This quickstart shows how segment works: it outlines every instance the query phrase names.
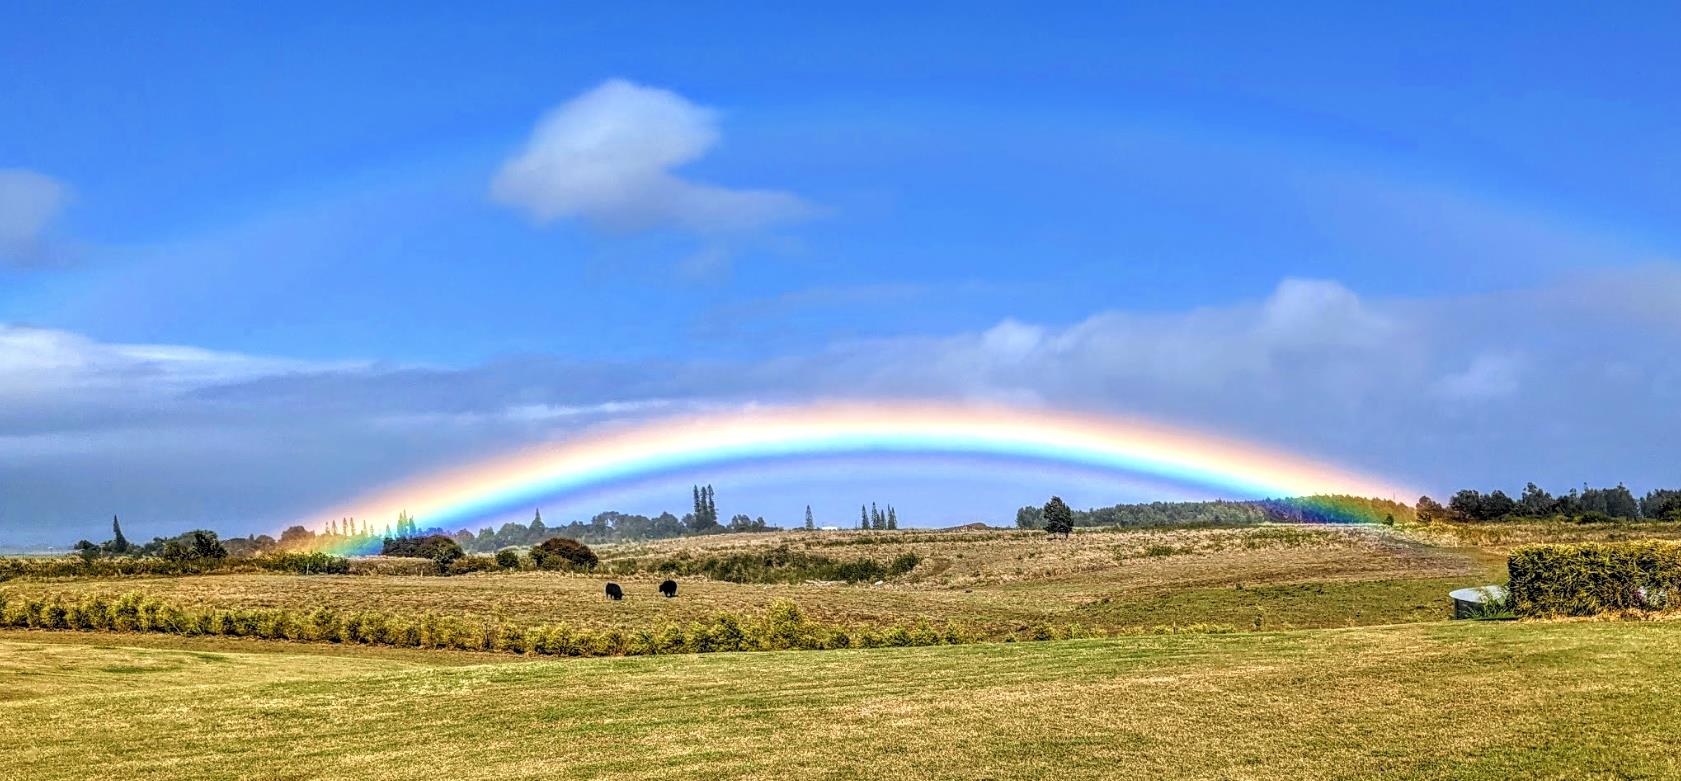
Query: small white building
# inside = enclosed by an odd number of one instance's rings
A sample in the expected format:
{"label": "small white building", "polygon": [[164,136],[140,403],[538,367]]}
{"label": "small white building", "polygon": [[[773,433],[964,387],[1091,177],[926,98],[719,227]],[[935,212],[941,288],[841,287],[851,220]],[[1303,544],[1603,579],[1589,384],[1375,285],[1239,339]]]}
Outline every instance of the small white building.
{"label": "small white building", "polygon": [[832,525],[827,525],[818,527],[820,531],[839,531],[840,527]]}

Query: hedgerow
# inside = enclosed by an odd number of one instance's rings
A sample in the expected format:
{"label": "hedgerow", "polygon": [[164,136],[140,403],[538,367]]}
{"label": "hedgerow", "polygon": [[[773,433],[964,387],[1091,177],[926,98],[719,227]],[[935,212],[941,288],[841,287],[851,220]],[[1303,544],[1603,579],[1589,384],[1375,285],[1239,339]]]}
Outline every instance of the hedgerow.
{"label": "hedgerow", "polygon": [[[284,608],[235,609],[177,605],[135,591],[118,596],[17,595],[0,590],[0,628],[55,630],[145,632],[190,636],[223,636],[296,641],[567,656],[605,656],[866,647],[946,645],[975,642],[979,635],[955,624],[938,627],[928,624],[857,629],[810,620],[794,603],[779,599],[761,616],[746,616],[725,612],[684,624],[665,624],[640,630],[597,629],[558,623],[527,625],[501,620],[425,614],[417,617],[370,611],[338,611],[324,606],[303,612]],[[1058,638],[1089,636],[1079,627],[1066,627],[1049,635]]]}
{"label": "hedgerow", "polygon": [[885,581],[907,574],[922,562],[921,556],[913,552],[903,553],[886,563],[870,558],[843,560],[793,549],[784,545],[755,551],[693,556],[685,552],[673,557],[651,560],[614,562],[613,571],[617,574],[646,572],[687,577],[701,577],[728,582],[766,584],[803,582],[808,580],[858,582]]}
{"label": "hedgerow", "polygon": [[1510,605],[1514,614],[1521,617],[1584,616],[1610,612],[1655,611],[1681,606],[1681,542],[1652,540],[1623,542],[1527,545],[1514,550],[1508,559]]}

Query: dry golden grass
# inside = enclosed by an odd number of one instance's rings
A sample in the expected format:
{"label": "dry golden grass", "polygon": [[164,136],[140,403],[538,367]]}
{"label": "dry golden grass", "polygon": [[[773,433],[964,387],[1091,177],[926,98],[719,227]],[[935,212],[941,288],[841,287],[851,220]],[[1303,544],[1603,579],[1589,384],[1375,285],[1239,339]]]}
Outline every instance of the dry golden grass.
{"label": "dry golden grass", "polygon": [[[622,603],[601,596],[605,576],[533,572],[440,577],[391,575],[306,576],[266,573],[34,582],[16,581],[0,585],[15,592],[106,593],[140,590],[184,606],[371,609],[392,613],[502,617],[521,623],[565,622],[575,626],[630,629],[702,618],[719,612],[758,613],[777,599],[792,599],[813,619],[830,624],[867,625],[957,622],[998,638],[1040,623],[1078,623],[1109,630],[1210,623],[1268,626],[1338,626],[1440,618],[1448,615],[1447,591],[1494,578],[1490,563],[1470,553],[1426,547],[1386,529],[1282,527],[1178,531],[1084,531],[1067,540],[1050,540],[1037,533],[997,532],[798,533],[718,536],[603,549],[606,561],[740,551],[782,544],[847,559],[867,556],[884,560],[911,550],[925,560],[905,581],[885,585],[822,583],[763,585],[684,579],[677,600],[657,597],[658,575],[616,577],[628,594]],[[1291,589],[1294,584],[1318,584],[1320,591]]]}
{"label": "dry golden grass", "polygon": [[507,662],[453,667],[416,665],[408,660],[281,653],[160,656],[158,649],[82,648],[111,638],[76,634],[54,635],[50,646],[28,633],[0,633],[0,689],[21,694],[0,704],[0,779],[448,779],[1133,778],[1349,779],[1674,778],[1681,775],[1681,733],[1672,728],[1681,668],[1655,662],[1681,654],[1681,623],[1458,623],[1352,629],[871,650]]}

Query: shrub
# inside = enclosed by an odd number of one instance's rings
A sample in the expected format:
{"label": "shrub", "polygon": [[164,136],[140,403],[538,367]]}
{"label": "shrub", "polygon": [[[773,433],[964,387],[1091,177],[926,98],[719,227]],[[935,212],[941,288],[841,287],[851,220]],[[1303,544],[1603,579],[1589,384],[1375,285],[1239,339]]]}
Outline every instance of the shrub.
{"label": "shrub", "polygon": [[[644,567],[632,567],[666,575],[706,577],[710,579],[738,583],[797,583],[809,580],[859,582],[873,582],[903,575],[921,563],[921,557],[914,553],[903,553],[888,564],[869,558],[845,560],[794,550],[785,545],[766,549],[697,557],[685,553],[672,557],[647,563]],[[621,562],[614,562],[616,571]]]}
{"label": "shrub", "polygon": [[552,570],[573,568],[590,569],[599,564],[599,558],[588,546],[576,540],[563,537],[556,537],[543,541],[531,549],[531,555],[534,563],[539,569]]}
{"label": "shrub", "polygon": [[1510,608],[1517,616],[1584,616],[1607,612],[1662,609],[1681,604],[1681,543],[1656,541],[1527,545],[1514,550],[1508,559]]}
{"label": "shrub", "polygon": [[464,555],[464,551],[454,539],[442,534],[434,534],[421,537],[386,538],[380,555],[397,557],[426,558],[435,561],[439,573],[447,573],[451,564]]}
{"label": "shrub", "polygon": [[309,575],[316,574],[347,574],[350,570],[350,562],[348,558],[330,555],[322,552],[310,553],[278,553],[251,559],[251,563],[261,569]]}
{"label": "shrub", "polygon": [[493,557],[487,556],[470,555],[458,558],[449,564],[445,572],[449,575],[458,575],[479,572],[490,572],[498,569],[498,563]]}
{"label": "shrub", "polygon": [[503,569],[508,570],[519,569],[520,558],[518,553],[511,549],[504,549],[499,551],[495,555],[495,561],[498,566]]}

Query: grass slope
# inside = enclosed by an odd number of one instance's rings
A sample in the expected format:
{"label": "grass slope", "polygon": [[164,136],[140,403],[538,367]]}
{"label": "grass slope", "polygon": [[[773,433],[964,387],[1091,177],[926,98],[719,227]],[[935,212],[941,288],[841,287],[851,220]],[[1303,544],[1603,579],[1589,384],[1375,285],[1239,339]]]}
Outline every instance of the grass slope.
{"label": "grass slope", "polygon": [[0,722],[0,778],[266,779],[765,778],[1096,778],[1673,778],[1681,776],[1681,733],[1672,728],[1681,681],[1681,622],[1644,623],[1441,623],[1348,629],[897,649],[482,663],[449,653],[326,654],[280,643],[182,641],[182,652],[120,646],[129,636],[0,632]]}

